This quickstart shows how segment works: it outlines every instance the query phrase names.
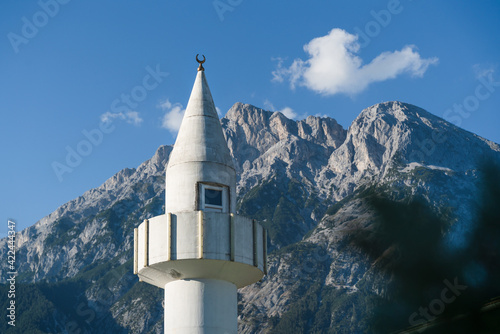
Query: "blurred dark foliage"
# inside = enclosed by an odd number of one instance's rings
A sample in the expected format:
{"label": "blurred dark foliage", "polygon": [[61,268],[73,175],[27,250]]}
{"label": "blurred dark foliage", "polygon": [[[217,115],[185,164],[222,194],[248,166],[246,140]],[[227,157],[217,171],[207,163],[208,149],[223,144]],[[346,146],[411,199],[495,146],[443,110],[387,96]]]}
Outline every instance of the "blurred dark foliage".
{"label": "blurred dark foliage", "polygon": [[440,218],[422,199],[414,198],[405,203],[397,202],[378,195],[370,196],[368,202],[376,212],[377,220],[370,230],[359,230],[353,242],[371,257],[391,282],[387,291],[382,294],[383,302],[374,314],[372,321],[373,331],[377,333],[390,333],[416,326],[432,321],[433,328],[413,327],[424,333],[500,333],[500,309],[485,312],[484,306],[500,295],[500,167],[492,163],[484,163],[481,169],[480,195],[476,218],[466,233],[466,243],[457,250],[450,251],[444,237],[451,227],[450,223]]}

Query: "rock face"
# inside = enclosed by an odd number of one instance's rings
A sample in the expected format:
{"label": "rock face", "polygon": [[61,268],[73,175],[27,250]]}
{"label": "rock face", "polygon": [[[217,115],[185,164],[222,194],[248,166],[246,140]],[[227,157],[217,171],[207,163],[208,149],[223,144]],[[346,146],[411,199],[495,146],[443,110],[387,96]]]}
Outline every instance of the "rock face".
{"label": "rock face", "polygon": [[[455,223],[449,233],[451,242],[459,238],[459,231],[472,219],[479,163],[486,159],[500,160],[500,146],[457,127],[415,106],[398,102],[386,102],[363,110],[346,131],[332,118],[309,117],[300,121],[289,120],[282,113],[266,111],[247,104],[236,103],[221,121],[237,171],[238,213],[258,219],[269,231],[269,273],[264,280],[239,291],[239,325],[241,333],[282,333],[291,325],[299,332],[364,332],[368,327],[365,317],[373,308],[373,300],[387,289],[385,278],[376,272],[373,262],[350,242],[349,235],[354,227],[369,228],[375,216],[362,200],[361,192],[374,184],[398,201],[413,195],[422,197],[439,213],[446,216]],[[135,169],[124,169],[98,187],[67,203],[48,216],[18,234],[18,282],[25,282],[26,295],[32,305],[27,314],[40,313],[46,320],[24,320],[43,332],[47,332],[116,333],[162,333],[162,291],[138,282],[132,271],[133,230],[143,219],[161,214],[164,209],[164,172],[172,146],[161,146],[153,157]],[[6,238],[0,241],[0,253],[6,258]],[[66,296],[53,292],[67,288]],[[1,276],[5,281],[5,268],[1,267]],[[47,306],[37,306],[42,299]]]}

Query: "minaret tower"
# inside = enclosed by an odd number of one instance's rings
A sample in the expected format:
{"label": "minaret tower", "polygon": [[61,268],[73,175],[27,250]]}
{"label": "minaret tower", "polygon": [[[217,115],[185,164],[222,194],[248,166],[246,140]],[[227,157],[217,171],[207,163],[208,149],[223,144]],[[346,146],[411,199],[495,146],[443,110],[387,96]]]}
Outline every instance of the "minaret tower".
{"label": "minaret tower", "polygon": [[260,224],[253,220],[236,214],[236,171],[220,123],[202,65],[205,60],[200,61],[196,56],[199,66],[196,78],[186,110],[166,171],[166,214],[144,220],[134,232],[134,273],[138,275],[140,280],[165,289],[164,333],[215,334],[237,334],[237,289],[259,281],[266,272],[266,232]]}

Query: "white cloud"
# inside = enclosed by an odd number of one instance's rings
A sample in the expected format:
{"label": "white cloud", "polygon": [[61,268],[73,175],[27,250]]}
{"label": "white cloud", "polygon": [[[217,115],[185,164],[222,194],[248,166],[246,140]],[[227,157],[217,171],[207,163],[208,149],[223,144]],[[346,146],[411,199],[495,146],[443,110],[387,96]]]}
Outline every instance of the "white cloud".
{"label": "white cloud", "polygon": [[162,110],[166,110],[171,108],[172,106],[171,101],[170,103],[169,99],[166,99],[164,102],[160,103],[158,107],[162,109]]}
{"label": "white cloud", "polygon": [[223,117],[222,113],[220,109],[219,107],[218,109],[217,105],[215,108],[217,113],[219,117],[219,118]]}
{"label": "white cloud", "polygon": [[276,109],[272,103],[267,99],[263,101],[264,108],[265,108],[269,110],[270,111],[276,111]]}
{"label": "white cloud", "polygon": [[276,109],[272,102],[267,99],[263,102],[265,108],[269,110],[270,111],[278,111],[280,112],[288,118],[290,119],[294,119],[298,116],[296,112],[291,108],[287,106],[286,105],[283,109],[279,110]]}
{"label": "white cloud", "polygon": [[177,133],[181,125],[182,120],[184,115],[185,109],[180,103],[171,103],[168,99],[160,104],[160,109],[167,111],[162,118],[162,122],[161,126],[169,131],[174,134]]}
{"label": "white cloud", "polygon": [[134,111],[129,111],[125,113],[125,119],[128,123],[136,125],[140,125],[143,121],[144,120],[140,117],[138,112]]}
{"label": "white cloud", "polygon": [[115,119],[122,120],[126,121],[127,123],[132,124],[136,126],[139,126],[143,121],[144,120],[140,117],[138,112],[134,111],[128,111],[124,113],[122,112],[117,113],[113,113],[108,111],[100,116],[101,122],[105,123],[114,121]]}
{"label": "white cloud", "polygon": [[288,118],[291,119],[295,119],[297,116],[296,112],[291,108],[289,107],[285,107],[279,111]]}
{"label": "white cloud", "polygon": [[415,46],[409,45],[398,51],[388,52],[383,52],[367,64],[363,65],[362,59],[356,55],[360,49],[357,35],[353,35],[341,29],[332,29],[328,35],[315,38],[305,45],[304,49],[309,56],[308,60],[295,59],[290,67],[283,67],[283,58],[277,58],[277,69],[272,72],[273,81],[283,82],[285,80],[289,80],[292,90],[298,85],[306,87],[324,95],[331,95],[342,93],[351,95],[361,92],[372,83],[396,78],[400,74],[407,73],[416,77],[422,77],[430,65],[437,64],[438,59],[434,57],[425,59],[420,56]]}
{"label": "white cloud", "polygon": [[495,73],[497,66],[495,65],[490,65],[486,66],[479,64],[474,64],[473,66],[473,70],[475,74],[476,79],[478,79],[482,77],[485,77],[494,73]]}

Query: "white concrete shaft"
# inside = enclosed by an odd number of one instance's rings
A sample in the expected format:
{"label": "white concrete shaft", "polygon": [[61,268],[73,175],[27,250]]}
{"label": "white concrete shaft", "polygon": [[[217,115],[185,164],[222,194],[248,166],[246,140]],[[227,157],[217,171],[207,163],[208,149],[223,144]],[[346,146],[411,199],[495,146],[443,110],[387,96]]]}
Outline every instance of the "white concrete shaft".
{"label": "white concrete shaft", "polygon": [[165,308],[164,325],[165,333],[170,334],[174,333],[185,334],[237,334],[237,290],[234,284],[222,280],[208,279],[193,279],[189,280],[179,280],[165,284]]}

